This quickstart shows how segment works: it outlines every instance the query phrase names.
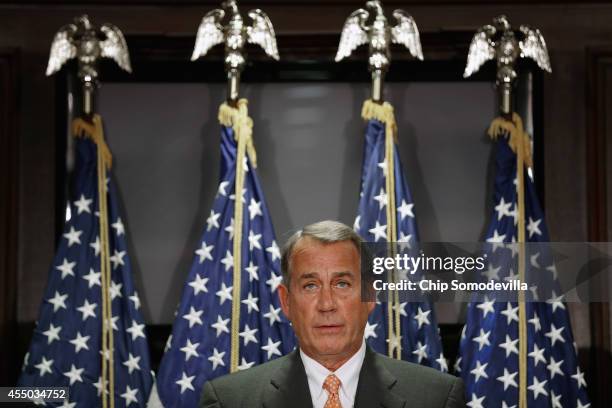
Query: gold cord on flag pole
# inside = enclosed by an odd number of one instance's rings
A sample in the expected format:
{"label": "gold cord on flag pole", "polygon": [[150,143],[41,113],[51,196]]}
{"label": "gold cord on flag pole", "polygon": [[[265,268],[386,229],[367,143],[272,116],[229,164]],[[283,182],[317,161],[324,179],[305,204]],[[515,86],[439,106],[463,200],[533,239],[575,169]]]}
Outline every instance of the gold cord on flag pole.
{"label": "gold cord on flag pole", "polygon": [[[518,216],[519,268],[519,278],[520,282],[525,282],[525,211],[524,188],[524,159],[523,155],[525,142],[523,137],[519,137],[517,148],[517,186]],[[525,296],[524,292],[519,291],[519,381],[520,385],[519,394],[519,408],[527,408],[527,351],[528,341],[527,330]],[[522,125],[518,132],[523,133]]]}
{"label": "gold cord on flag pole", "polygon": [[[395,228],[394,203],[393,205],[395,195],[394,182],[393,149],[393,135],[388,133],[388,129],[385,129],[385,169],[386,173],[385,180],[385,187],[387,198],[386,212],[387,224],[387,236],[389,256],[394,259],[395,255],[394,244],[396,240]],[[392,353],[391,357],[399,358],[397,356],[400,346],[398,318],[398,305],[396,297],[397,291],[391,291],[389,305],[392,305],[389,327],[393,327],[394,343],[389,342],[389,347],[395,346],[390,352]],[[390,270],[390,282],[395,282],[396,278],[395,270]],[[395,356],[392,354],[395,349]]]}
{"label": "gold cord on flag pole", "polygon": [[[382,104],[376,103],[371,100],[365,100],[362,110],[362,118],[365,120],[375,119],[385,124],[385,189],[387,197],[386,213],[387,225],[386,231],[387,235],[387,241],[393,243],[389,249],[391,258],[395,256],[395,243],[397,240],[397,230],[395,210],[395,183],[394,144],[396,140],[396,132],[397,128],[394,115],[393,108],[387,101]],[[401,325],[399,305],[399,295],[397,291],[392,291],[388,296],[387,308],[389,345],[388,352],[389,357],[401,359]],[[389,271],[389,281],[394,282],[396,276],[394,271]],[[393,338],[395,340],[395,344],[390,343]]]}
{"label": "gold cord on flag pole", "polygon": [[100,116],[96,114],[92,117],[93,124],[88,122],[81,118],[75,119],[72,125],[72,130],[74,137],[88,137],[96,144],[97,152],[97,177],[99,209],[100,252],[101,270],[102,334],[102,351],[101,384],[103,388],[102,397],[102,407],[114,408],[114,358],[113,353],[114,347],[112,323],[112,300],[109,295],[109,290],[111,278],[111,271],[109,251],[108,218],[106,178],[106,171],[112,166],[112,157],[104,139],[102,122]]}
{"label": "gold cord on flag pole", "polygon": [[[516,185],[517,191],[518,213],[518,246],[519,244],[518,259],[519,281],[526,282],[525,269],[525,209],[524,176],[524,165],[531,167],[532,163],[529,141],[528,136],[524,130],[521,118],[518,114],[513,113],[512,123],[503,118],[496,118],[492,123],[489,129],[489,135],[495,139],[502,133],[509,134],[509,144],[511,148],[517,155],[517,181]],[[528,365],[527,354],[528,340],[525,297],[524,291],[519,291],[518,303],[519,309],[519,408],[527,408],[527,373]]]}
{"label": "gold cord on flag pole", "polygon": [[230,372],[238,371],[240,341],[239,337],[240,325],[241,286],[241,268],[242,262],[241,255],[242,241],[243,213],[242,192],[244,184],[245,160],[247,151],[255,168],[256,159],[254,147],[252,140],[252,130],[253,124],[252,119],[248,116],[247,99],[239,99],[237,109],[233,108],[225,103],[221,105],[219,112],[219,120],[222,125],[233,128],[237,145],[234,198],[233,255],[233,289],[232,302]]}
{"label": "gold cord on flag pole", "polygon": [[104,220],[106,215],[104,202],[105,202],[104,176],[105,172],[103,162],[102,155],[97,154],[97,172],[98,198],[100,249],[101,274],[102,324],[102,386],[104,391],[102,397],[103,403],[103,407],[107,407],[109,404],[107,400],[109,396],[106,392],[106,387],[109,383],[108,379],[110,374],[109,370],[107,357],[109,352],[109,322],[110,322],[108,306],[109,288],[107,277],[109,274],[106,261],[109,255],[108,240]]}
{"label": "gold cord on flag pole", "polygon": [[[390,250],[392,258],[395,258],[395,244],[397,241],[397,231],[395,211],[395,179],[394,171],[395,167],[394,162],[394,135],[390,126],[386,127],[385,143],[386,169],[387,169],[386,186],[388,202],[387,200],[387,221],[388,241],[392,243]],[[401,360],[401,334],[399,300],[399,296],[398,291],[392,291],[393,297],[393,303],[395,307],[394,312],[395,342],[396,358]],[[397,277],[397,273],[393,269],[393,282]]]}

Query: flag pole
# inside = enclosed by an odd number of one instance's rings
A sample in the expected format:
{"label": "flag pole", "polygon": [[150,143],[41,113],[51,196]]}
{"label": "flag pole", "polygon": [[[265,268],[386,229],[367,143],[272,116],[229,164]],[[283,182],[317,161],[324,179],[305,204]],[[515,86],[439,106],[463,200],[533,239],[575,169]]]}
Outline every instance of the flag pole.
{"label": "flag pole", "polygon": [[[514,52],[507,60],[508,55],[498,56],[497,84],[500,104],[499,108],[501,117],[515,125],[512,129],[515,133],[517,185],[516,183],[518,210],[518,234],[517,238],[519,247],[518,254],[518,276],[520,282],[525,282],[525,216],[524,181],[523,132],[517,128],[514,120],[513,109],[512,87],[517,76],[514,65],[518,52],[517,43],[508,20],[503,15],[495,20],[504,32],[501,42]],[[526,309],[524,292],[518,291],[518,320],[519,343],[519,408],[527,408],[527,404],[528,341]],[[520,120],[517,114],[515,119]]]}
{"label": "flag pole", "polygon": [[[522,120],[513,110],[513,100],[512,89],[517,77],[515,65],[517,59],[527,57],[533,58],[542,69],[551,72],[549,57],[544,39],[539,30],[524,25],[520,26],[522,40],[518,40],[508,20],[503,14],[493,20],[494,24],[481,27],[474,36],[471,42],[464,77],[468,77],[478,70],[487,60],[496,59],[497,63],[496,83],[499,94],[499,108],[500,116],[492,121],[488,133],[494,139],[503,135],[509,137],[509,145],[516,154],[516,185],[518,209],[518,273],[520,282],[526,282],[525,227],[525,199],[524,166],[531,167],[532,163],[529,138],[524,130]],[[528,347],[527,316],[524,291],[518,291],[519,371],[519,408],[526,408],[528,399],[527,395]]]}
{"label": "flag pole", "polygon": [[46,73],[47,76],[59,71],[68,60],[74,58],[78,60],[78,77],[82,83],[83,95],[82,116],[72,122],[72,133],[74,137],[89,137],[97,147],[97,179],[100,245],[100,260],[102,319],[101,387],[102,407],[114,408],[114,389],[115,385],[114,360],[114,335],[112,325],[112,299],[109,294],[111,281],[110,248],[108,226],[108,202],[106,180],[106,175],[112,164],[112,157],[104,139],[102,120],[98,114],[94,114],[95,100],[95,91],[99,87],[98,60],[104,56],[111,58],[124,70],[131,72],[131,67],[127,46],[122,32],[116,27],[110,24],[104,24],[98,28],[92,25],[87,15],[82,15],[74,19],[74,22],[63,27],[57,32],[53,41]]}
{"label": "flag pole", "polygon": [[[244,23],[235,0],[230,0],[222,2],[222,8],[213,10],[206,14],[199,27],[195,45],[191,59],[193,61],[206,54],[210,48],[223,42],[225,46],[225,68],[227,75],[227,101],[220,106],[218,118],[221,125],[233,128],[237,149],[235,167],[233,244],[232,248],[233,266],[230,366],[230,372],[238,371],[240,348],[240,321],[242,261],[243,217],[244,210],[242,200],[242,194],[248,157],[252,166],[256,168],[256,155],[252,138],[253,120],[248,116],[247,99],[239,99],[240,76],[246,62],[246,53],[244,46],[247,41],[261,46],[268,55],[277,60],[279,59],[275,35],[272,25],[267,15],[258,9],[249,11],[248,15],[254,22],[250,27]],[[226,26],[221,25],[227,15]]]}
{"label": "flag pole", "polygon": [[[402,44],[408,48],[412,56],[423,60],[418,29],[413,18],[402,10],[395,10],[393,14],[398,24],[392,27],[385,16],[381,0],[366,1],[366,9],[361,8],[353,12],[347,19],[344,25],[337,53],[335,58],[337,62],[350,55],[354,49],[363,44],[369,44],[368,66],[372,76],[371,89],[371,99],[365,101],[362,110],[362,117],[366,120],[377,119],[385,124],[385,189],[387,198],[386,209],[387,224],[386,229],[387,242],[393,244],[388,247],[389,256],[394,257],[396,252],[394,243],[397,242],[397,225],[395,199],[395,168],[394,157],[397,126],[395,120],[392,106],[383,99],[384,78],[391,60],[390,44],[394,42]],[[388,294],[387,309],[388,332],[387,334],[389,343],[388,356],[401,359],[401,322],[399,294],[396,290]],[[387,275],[390,282],[396,281],[396,270],[390,270]],[[365,25],[370,16],[370,12],[374,14],[374,21],[369,25]]]}

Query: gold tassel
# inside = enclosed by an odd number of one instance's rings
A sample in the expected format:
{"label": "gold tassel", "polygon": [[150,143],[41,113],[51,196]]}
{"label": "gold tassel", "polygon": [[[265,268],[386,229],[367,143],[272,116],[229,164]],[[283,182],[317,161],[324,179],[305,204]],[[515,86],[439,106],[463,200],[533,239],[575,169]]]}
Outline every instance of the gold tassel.
{"label": "gold tassel", "polygon": [[104,139],[102,122],[100,115],[95,114],[92,119],[93,124],[81,118],[74,119],[72,123],[72,133],[74,137],[78,137],[89,138],[96,144],[106,166],[107,170],[110,170],[112,166],[112,155]]}
{"label": "gold tassel", "polygon": [[366,121],[374,119],[386,124],[386,133],[392,135],[395,143],[397,143],[397,126],[392,105],[387,102],[380,104],[368,99],[363,104],[361,116]]}
{"label": "gold tassel", "polygon": [[218,115],[218,119],[221,125],[233,128],[236,141],[239,141],[239,136],[245,139],[246,146],[245,146],[252,165],[255,169],[257,166],[257,157],[252,135],[253,123],[252,119],[248,115],[248,102],[245,98],[238,101],[238,108],[232,107],[225,103],[223,103],[220,107]]}
{"label": "gold tassel", "polygon": [[512,121],[510,121],[501,117],[495,118],[492,122],[488,130],[488,134],[493,140],[497,140],[500,136],[509,135],[509,139],[508,143],[514,153],[521,151],[524,162],[528,167],[532,167],[532,159],[529,135],[524,131],[523,122],[519,115],[513,112]]}

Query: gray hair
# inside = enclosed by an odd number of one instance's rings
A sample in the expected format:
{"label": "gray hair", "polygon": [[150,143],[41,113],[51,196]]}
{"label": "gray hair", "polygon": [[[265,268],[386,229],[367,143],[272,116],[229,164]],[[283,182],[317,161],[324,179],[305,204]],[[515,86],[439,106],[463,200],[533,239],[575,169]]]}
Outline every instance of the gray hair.
{"label": "gray hair", "polygon": [[295,245],[301,240],[305,238],[311,238],[321,243],[328,244],[346,241],[351,241],[355,246],[359,253],[361,250],[362,238],[350,227],[340,222],[329,220],[325,220],[308,225],[295,233],[288,239],[283,248],[281,259],[281,267],[283,283],[288,289],[290,282],[290,271],[289,269],[290,261]]}

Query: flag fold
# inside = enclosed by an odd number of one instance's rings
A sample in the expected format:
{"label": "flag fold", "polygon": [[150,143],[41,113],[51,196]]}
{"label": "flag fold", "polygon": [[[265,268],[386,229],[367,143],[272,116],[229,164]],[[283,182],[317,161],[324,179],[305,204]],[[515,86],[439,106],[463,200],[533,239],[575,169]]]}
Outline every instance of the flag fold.
{"label": "flag fold", "polygon": [[[394,242],[406,250],[411,252],[418,249],[418,234],[414,210],[414,204],[408,184],[405,178],[396,144],[397,127],[392,106],[387,102],[379,104],[367,99],[362,110],[362,118],[367,121],[362,169],[359,206],[354,228],[366,242]],[[377,351],[383,354],[432,367],[447,372],[447,364],[443,355],[441,342],[434,310],[430,302],[402,302],[396,297],[384,302],[377,302],[366,326],[365,336],[368,343]]]}
{"label": "flag fold", "polygon": [[[562,298],[549,289],[553,285],[543,285],[548,289],[543,294],[539,287],[531,286],[525,302],[495,302],[495,293],[468,303],[466,321],[460,343],[459,357],[455,369],[465,382],[468,406],[472,408],[497,406],[510,408],[519,406],[564,408],[569,407],[589,407],[584,376],[579,367],[568,312]],[[494,191],[494,210],[487,229],[485,254],[489,258],[486,279],[502,281],[526,276],[527,282],[532,281],[530,277],[538,273],[537,282],[555,281],[557,272],[550,252],[546,250],[546,245],[532,244],[549,242],[548,232],[532,178],[525,171],[531,164],[530,143],[519,116],[515,113],[511,121],[499,117],[492,122],[489,133],[496,142],[496,169]],[[523,251],[516,245],[501,245],[524,242],[528,249]],[[524,376],[524,395],[520,396],[521,372]],[[517,172],[518,163],[524,163],[523,171]],[[525,347],[525,358],[521,360],[521,347]],[[524,335],[520,334],[520,324],[524,325]],[[526,339],[521,346],[520,337]]]}
{"label": "flag fold", "polygon": [[111,154],[104,141],[102,121],[99,115],[94,115],[91,122],[83,119],[76,119],[73,123],[75,139],[75,165],[70,185],[70,193],[64,230],[53,261],[35,329],[18,384],[33,387],[69,387],[69,397],[62,406],[77,407],[102,406],[102,397],[107,396],[107,406],[123,407],[144,406],[153,382],[144,322],[140,310],[140,300],[134,285],[130,263],[127,253],[126,227],[120,213],[115,185],[110,174]]}

